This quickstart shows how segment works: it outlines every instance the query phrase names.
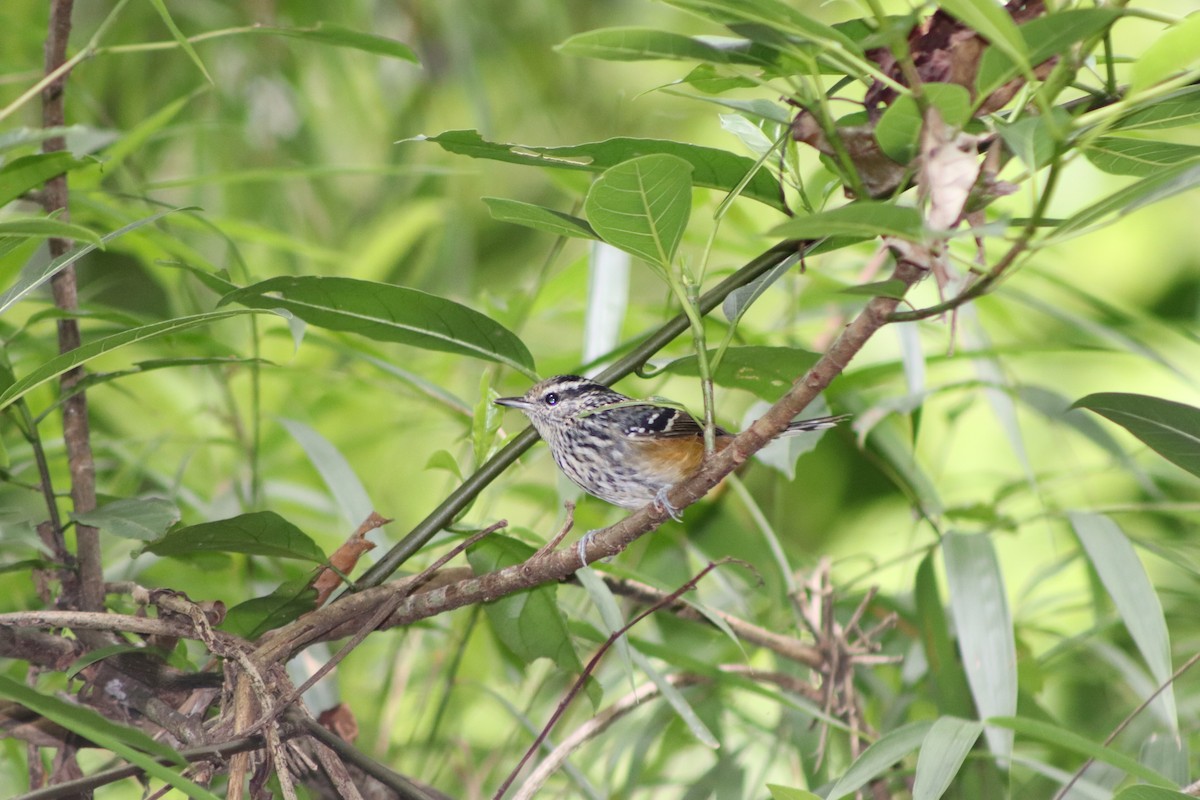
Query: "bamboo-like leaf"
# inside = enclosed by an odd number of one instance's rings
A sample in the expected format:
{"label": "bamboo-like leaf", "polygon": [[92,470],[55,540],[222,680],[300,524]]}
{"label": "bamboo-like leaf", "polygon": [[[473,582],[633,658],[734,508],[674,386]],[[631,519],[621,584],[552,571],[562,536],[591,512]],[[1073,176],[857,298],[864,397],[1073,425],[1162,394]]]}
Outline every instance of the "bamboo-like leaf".
{"label": "bamboo-like leaf", "polygon": [[[981,717],[1012,716],[1017,708],[1017,676],[1015,637],[1004,584],[991,539],[985,534],[965,534],[950,532],[943,537],[943,550],[951,601],[951,611],[970,688]],[[989,747],[997,758],[1007,760],[1012,751],[1013,738],[1010,732],[990,727],[986,731]]]}
{"label": "bamboo-like leaf", "polygon": [[215,85],[215,82],[189,40],[178,27],[166,6],[164,0],[150,0],[151,4],[159,14],[175,41],[193,62],[209,84]]}
{"label": "bamboo-like leaf", "polygon": [[487,316],[456,302],[411,288],[341,277],[305,276],[280,276],[232,291],[221,299],[218,305],[235,303],[258,309],[284,309],[310,324],[333,330],[351,332],[380,341],[396,342],[424,349],[470,356],[504,364],[531,378],[536,378],[533,359],[523,342],[509,330]]}
{"label": "bamboo-like leaf", "polygon": [[984,728],[983,723],[943,716],[935,721],[922,743],[917,763],[912,794],[913,800],[938,800],[950,786]]}
{"label": "bamboo-like leaf", "polygon": [[[14,304],[46,282],[62,269],[75,262],[96,248],[98,244],[90,244],[68,252],[43,267],[33,271],[23,272],[16,282],[0,298],[0,316]],[[127,225],[100,238],[101,246],[134,230],[155,221],[168,214],[183,210],[190,210],[185,208],[176,208],[156,213]]]}
{"label": "bamboo-like leaf", "polygon": [[344,520],[351,526],[357,525],[369,516],[374,507],[363,484],[349,462],[331,442],[311,427],[295,420],[280,417],[279,422],[303,448],[310,462],[320,475],[336,502]]}
{"label": "bamboo-like leaf", "polygon": [[217,796],[166,766],[159,763],[160,758],[182,766],[186,761],[175,750],[134,728],[114,723],[90,708],[75,705],[37,691],[0,674],[0,695],[29,709],[103,748],[107,749],[196,800],[218,800]]}
{"label": "bamboo-like leaf", "polygon": [[1194,13],[1158,35],[1131,65],[1129,94],[1133,95],[1167,78],[1188,68],[1200,59],[1200,14]]}
{"label": "bamboo-like leaf", "polygon": [[93,162],[77,160],[69,151],[59,151],[50,153],[27,155],[16,158],[0,167],[0,206],[6,205],[26,192],[39,186],[49,179],[75,168]]}
{"label": "bamboo-like leaf", "polygon": [[1168,460],[1196,476],[1200,476],[1200,408],[1159,398],[1138,394],[1109,392],[1091,394],[1077,401],[1072,407],[1089,409],[1122,426],[1148,446]]}
{"label": "bamboo-like leaf", "polygon": [[0,393],[0,411],[36,388],[69,370],[102,355],[138,342],[160,337],[217,321],[250,313],[262,313],[248,310],[232,310],[211,312],[154,323],[125,331],[88,342],[77,348],[43,363],[31,372],[19,378]]}
{"label": "bamboo-like leaf", "polygon": [[998,716],[985,720],[989,731],[996,727],[1022,735],[1111,765],[1141,780],[1156,786],[1168,787],[1172,785],[1168,779],[1121,752],[1088,739],[1064,727],[1038,720],[1014,716]]}
{"label": "bamboo-like leaf", "polygon": [[1178,165],[1136,182],[1117,191],[1081,210],[1064,221],[1047,240],[1052,241],[1076,233],[1090,226],[1104,221],[1111,215],[1123,216],[1152,204],[1200,186],[1200,165],[1193,162]]}
{"label": "bamboo-like leaf", "polygon": [[852,764],[826,795],[826,800],[839,800],[854,793],[860,788],[891,769],[896,762],[920,747],[933,727],[933,722],[921,721],[906,725],[889,732],[870,745]]}
{"label": "bamboo-like leaf", "polygon": [[1172,671],[1169,634],[1159,598],[1135,550],[1122,530],[1108,516],[1072,511],[1068,517],[1084,549],[1156,682],[1164,687],[1156,701],[1162,704],[1164,716],[1177,733],[1178,727],[1174,690],[1169,681]]}
{"label": "bamboo-like leaf", "polygon": [[313,27],[307,28],[291,28],[271,26],[257,26],[250,33],[281,36],[309,41],[320,44],[351,49],[402,60],[419,63],[418,58],[409,46],[395,39],[375,34],[362,32],[327,22],[322,22]]}
{"label": "bamboo-like leaf", "polygon": [[633,61],[663,59],[724,63],[727,59],[723,51],[702,40],[660,29],[623,27],[593,30],[572,36],[555,48],[568,55],[618,61]]}
{"label": "bamboo-like leaf", "polygon": [[80,225],[63,222],[54,218],[40,217],[27,217],[0,221],[0,236],[16,236],[34,238],[46,238],[55,237],[86,242],[96,246],[102,246],[101,238],[97,233]]}
{"label": "bamboo-like leaf", "polygon": [[669,269],[688,222],[691,208],[691,164],[676,156],[660,154],[639,157],[608,169],[592,184],[584,204],[588,220],[598,235],[608,243],[663,269]]}

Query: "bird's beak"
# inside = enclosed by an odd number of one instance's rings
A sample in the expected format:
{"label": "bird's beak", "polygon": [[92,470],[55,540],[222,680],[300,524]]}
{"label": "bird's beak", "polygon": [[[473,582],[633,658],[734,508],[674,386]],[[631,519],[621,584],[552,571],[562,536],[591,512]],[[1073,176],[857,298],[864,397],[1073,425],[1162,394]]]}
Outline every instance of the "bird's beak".
{"label": "bird's beak", "polygon": [[523,397],[504,397],[495,399],[494,403],[498,405],[516,408],[523,411],[532,408],[532,403]]}

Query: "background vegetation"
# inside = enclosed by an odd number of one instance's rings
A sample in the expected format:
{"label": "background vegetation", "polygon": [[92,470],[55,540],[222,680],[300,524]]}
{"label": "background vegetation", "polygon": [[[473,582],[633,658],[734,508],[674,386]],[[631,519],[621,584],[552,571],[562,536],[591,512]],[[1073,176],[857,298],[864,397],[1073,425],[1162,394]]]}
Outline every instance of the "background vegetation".
{"label": "background vegetation", "polygon": [[[7,366],[0,370],[0,647],[3,695],[101,746],[92,748],[7,707],[0,781],[13,795],[156,756],[232,740],[331,659],[354,625],[303,648],[293,620],[314,604],[309,578],[373,510],[393,521],[369,534],[379,549],[339,566],[371,584],[420,573],[474,532],[508,521],[470,551],[476,572],[525,560],[564,526],[563,499],[579,500],[559,566],[568,574],[576,536],[627,516],[566,484],[540,444],[516,461],[524,419],[490,405],[542,376],[607,367],[625,393],[706,406],[701,375],[715,369],[715,421],[740,431],[781,398],[864,308],[901,315],[869,337],[818,401],[854,420],[804,448],[760,457],[673,522],[644,511],[593,547],[590,558],[629,548],[564,585],[544,559],[543,587],[490,604],[391,620],[304,695],[313,716],[344,703],[326,750],[280,774],[271,758],[186,773],[216,793],[332,792],[344,761],[367,795],[365,768],[397,796],[487,797],[498,791],[595,654],[604,658],[509,792],[532,790],[536,764],[569,753],[542,792],[585,797],[965,797],[1179,797],[1194,790],[1200,685],[1186,669],[1197,655],[1198,361],[1200,170],[1200,19],[1187,2],[1053,3],[1023,35],[989,2],[940,2],[961,44],[975,28],[993,45],[979,68],[996,80],[1032,78],[992,109],[957,88],[910,91],[958,54],[904,35],[934,4],[721,2],[169,3],[80,4],[71,15],[64,156],[41,156],[43,49],[54,3],[8,0],[0,35],[0,331]],[[207,727],[174,729],[102,688],[147,664],[132,616],[150,604],[165,623],[150,641],[178,673],[225,672],[225,694],[136,678],[176,704],[191,697]],[[57,325],[79,322],[98,510],[82,515],[68,451]],[[606,217],[605,188],[643,167],[677,189],[643,218],[669,245],[647,253]],[[69,563],[93,525],[115,633],[43,612],[94,608]],[[782,265],[655,349],[643,345],[702,292],[746,283],[745,264]],[[530,157],[536,148],[600,142],[633,136],[690,145],[604,174],[604,147]],[[53,236],[73,238],[79,309],[57,306],[46,287]],[[659,608],[605,652],[607,635],[690,582],[698,619]],[[933,158],[929,108],[968,136],[965,162]],[[928,224],[964,177],[977,188],[967,220]],[[887,121],[852,118],[873,84],[902,96]],[[205,637],[187,609],[141,588],[179,591],[210,613],[220,633]],[[290,715],[266,731],[311,751],[315,729]],[[69,215],[55,210],[43,181],[67,170]],[[149,787],[204,794],[162,767]],[[276,661],[243,643],[275,627]],[[830,154],[793,139],[806,116]],[[139,784],[128,779],[98,790],[101,797],[137,796]],[[252,688],[245,657],[262,667],[271,691]],[[980,296],[909,321],[964,290]],[[465,581],[460,554],[436,581]],[[379,560],[404,538],[416,555]],[[621,247],[647,256],[608,266]],[[729,345],[718,366],[695,355]],[[908,271],[935,272],[907,293]],[[419,602],[363,591],[374,602]]]}

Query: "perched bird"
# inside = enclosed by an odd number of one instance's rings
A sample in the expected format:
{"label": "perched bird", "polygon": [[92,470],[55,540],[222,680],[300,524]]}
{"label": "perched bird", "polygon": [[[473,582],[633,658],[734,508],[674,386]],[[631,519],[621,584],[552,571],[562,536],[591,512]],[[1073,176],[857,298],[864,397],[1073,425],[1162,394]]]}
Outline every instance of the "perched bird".
{"label": "perched bird", "polygon": [[[523,396],[499,398],[495,403],[521,410],[548,445],[559,468],[586,492],[619,507],[635,509],[654,501],[678,521],[678,510],[665,501],[668,488],[693,474],[704,461],[703,424],[679,408],[635,400],[591,380],[575,375],[561,375],[536,383]],[[785,434],[828,429],[847,417],[828,416],[793,422]],[[715,447],[719,451],[730,444],[734,435],[718,427],[715,431]]]}

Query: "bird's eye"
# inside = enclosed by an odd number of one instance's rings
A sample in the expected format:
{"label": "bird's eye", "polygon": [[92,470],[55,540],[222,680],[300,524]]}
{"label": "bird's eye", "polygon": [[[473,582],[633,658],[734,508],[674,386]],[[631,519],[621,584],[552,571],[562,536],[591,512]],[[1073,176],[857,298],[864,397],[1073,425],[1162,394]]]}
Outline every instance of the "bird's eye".
{"label": "bird's eye", "polygon": [[545,404],[551,406],[556,405],[559,401],[559,394],[552,392],[545,394],[544,399]]}

